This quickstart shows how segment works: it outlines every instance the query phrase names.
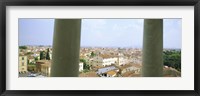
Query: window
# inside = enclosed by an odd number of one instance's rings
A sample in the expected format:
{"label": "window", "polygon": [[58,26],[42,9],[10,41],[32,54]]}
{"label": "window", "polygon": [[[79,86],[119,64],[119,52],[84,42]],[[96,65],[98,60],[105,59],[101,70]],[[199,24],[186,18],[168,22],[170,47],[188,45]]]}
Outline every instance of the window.
{"label": "window", "polygon": [[24,66],[24,62],[22,62],[22,66]]}

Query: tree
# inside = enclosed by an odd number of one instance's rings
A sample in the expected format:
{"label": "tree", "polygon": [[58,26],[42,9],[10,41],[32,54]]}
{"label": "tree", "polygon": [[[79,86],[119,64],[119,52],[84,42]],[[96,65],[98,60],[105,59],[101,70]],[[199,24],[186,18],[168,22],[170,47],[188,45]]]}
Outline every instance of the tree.
{"label": "tree", "polygon": [[93,57],[97,55],[93,52],[92,51],[90,56]]}
{"label": "tree", "polygon": [[83,69],[86,70],[90,70],[90,68],[89,63],[88,65],[85,59],[80,59],[80,62],[83,62]]}
{"label": "tree", "polygon": [[27,46],[19,46],[19,49],[27,49]]}
{"label": "tree", "polygon": [[181,71],[181,51],[173,50],[168,50],[163,52],[164,65],[177,69],[179,71]]}
{"label": "tree", "polygon": [[46,60],[50,60],[50,56],[49,49],[48,47],[46,55]]}
{"label": "tree", "polygon": [[40,51],[40,60],[41,60],[45,59],[46,55],[45,57],[45,52],[44,51]]}
{"label": "tree", "polygon": [[35,57],[35,61],[39,60],[38,57]]}

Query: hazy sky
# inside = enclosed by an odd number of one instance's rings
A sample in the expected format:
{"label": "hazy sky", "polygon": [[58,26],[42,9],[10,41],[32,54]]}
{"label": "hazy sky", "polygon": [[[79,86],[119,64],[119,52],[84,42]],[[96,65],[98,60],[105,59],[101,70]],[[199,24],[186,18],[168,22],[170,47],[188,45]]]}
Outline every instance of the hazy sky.
{"label": "hazy sky", "polygon": [[[142,47],[143,37],[143,19],[82,19],[81,40],[81,46],[89,46],[96,47],[94,46],[107,47],[135,47],[140,48]],[[19,19],[19,45],[52,45],[53,37],[54,19]],[[164,48],[181,48],[181,19],[164,19]]]}

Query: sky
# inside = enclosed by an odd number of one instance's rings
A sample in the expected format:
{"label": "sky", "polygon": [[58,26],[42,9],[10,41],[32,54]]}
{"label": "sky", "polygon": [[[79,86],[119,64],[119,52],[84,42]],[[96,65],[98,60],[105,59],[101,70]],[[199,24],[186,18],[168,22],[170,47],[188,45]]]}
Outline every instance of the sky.
{"label": "sky", "polygon": [[[119,47],[138,48],[142,48],[143,36],[143,24],[144,19],[82,19],[81,30],[81,47]],[[54,19],[19,19],[19,45],[52,45],[53,41]],[[163,39],[164,37],[163,44],[164,48],[176,48],[180,49],[181,47],[181,38],[182,34],[181,29],[181,19],[164,19],[163,22]]]}

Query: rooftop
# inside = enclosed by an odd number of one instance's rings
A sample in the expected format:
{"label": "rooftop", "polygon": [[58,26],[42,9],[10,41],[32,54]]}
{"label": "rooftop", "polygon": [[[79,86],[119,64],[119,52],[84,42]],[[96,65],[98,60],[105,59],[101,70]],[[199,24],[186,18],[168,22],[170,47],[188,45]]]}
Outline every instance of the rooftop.
{"label": "rooftop", "polygon": [[110,67],[106,67],[98,69],[97,73],[99,74],[106,73],[109,71],[117,69],[115,66],[108,66]]}
{"label": "rooftop", "polygon": [[126,64],[122,66],[120,66],[120,69],[124,69],[130,67],[141,68],[141,65],[140,64],[128,63],[130,64]]}
{"label": "rooftop", "polygon": [[110,75],[115,75],[116,73],[116,71],[112,70],[110,71],[108,71],[107,74]]}

